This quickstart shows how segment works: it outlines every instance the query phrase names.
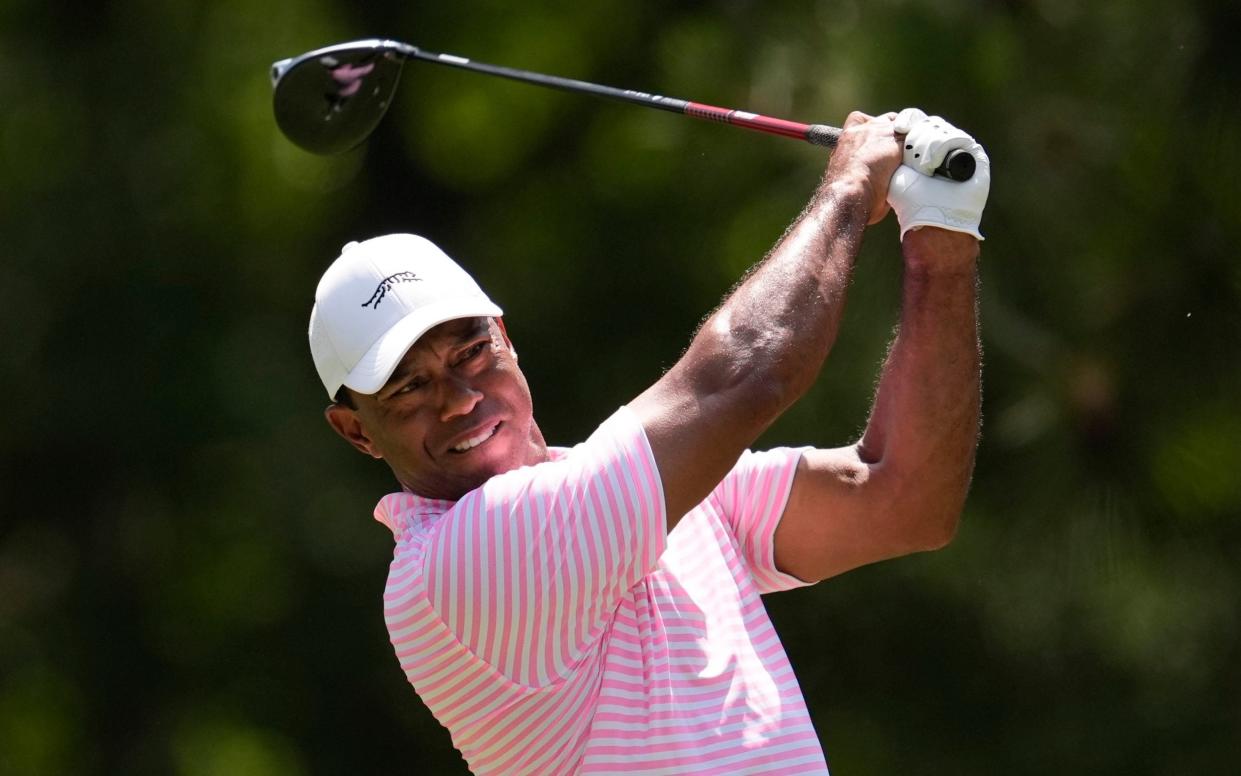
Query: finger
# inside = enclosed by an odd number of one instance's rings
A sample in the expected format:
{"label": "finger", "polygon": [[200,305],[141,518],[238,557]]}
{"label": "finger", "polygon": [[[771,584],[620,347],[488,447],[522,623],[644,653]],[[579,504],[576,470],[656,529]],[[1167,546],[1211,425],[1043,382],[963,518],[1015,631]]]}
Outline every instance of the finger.
{"label": "finger", "polygon": [[848,116],[843,126],[845,129],[865,123],[871,120],[873,117],[859,111],[853,111]]}
{"label": "finger", "polygon": [[896,115],[894,129],[897,133],[906,134],[911,130],[914,125],[926,119],[928,115],[920,109],[911,107],[901,111]]}

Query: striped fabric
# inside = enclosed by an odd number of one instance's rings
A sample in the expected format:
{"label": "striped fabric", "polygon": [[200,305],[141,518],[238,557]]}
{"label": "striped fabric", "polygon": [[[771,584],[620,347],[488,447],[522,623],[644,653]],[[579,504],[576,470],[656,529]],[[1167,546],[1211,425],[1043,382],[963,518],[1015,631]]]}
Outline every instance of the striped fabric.
{"label": "striped fabric", "polygon": [[552,461],[499,475],[456,502],[430,500],[405,492],[382,499],[374,515],[394,532],[397,544],[385,593],[385,619],[401,668],[476,774],[827,774],[824,757],[791,667],[758,595],[805,584],[774,567],[772,537],[784,507],[801,451],[786,449],[744,454],[724,482],[667,534],[659,475],[641,424],[623,407],[581,445],[552,451]]}

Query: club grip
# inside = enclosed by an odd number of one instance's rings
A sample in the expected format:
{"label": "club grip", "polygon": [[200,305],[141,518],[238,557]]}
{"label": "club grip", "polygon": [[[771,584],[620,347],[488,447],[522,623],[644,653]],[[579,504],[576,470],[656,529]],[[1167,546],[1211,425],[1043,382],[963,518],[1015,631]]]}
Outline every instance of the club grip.
{"label": "club grip", "polygon": [[812,144],[828,148],[833,150],[836,145],[842,132],[840,128],[819,124],[814,124],[809,126],[806,135],[806,140]]}
{"label": "club grip", "polygon": [[[939,167],[934,171],[935,175],[955,181],[965,181],[971,179],[976,169],[976,161],[973,155],[963,149],[958,149],[950,152]],[[839,128],[826,125],[815,124],[809,126],[806,133],[805,139],[812,144],[828,148],[834,149],[842,132]]]}
{"label": "club grip", "polygon": [[973,155],[964,149],[957,149],[950,152],[939,167],[935,170],[935,174],[956,181],[967,181],[974,175],[976,168],[976,161]]}

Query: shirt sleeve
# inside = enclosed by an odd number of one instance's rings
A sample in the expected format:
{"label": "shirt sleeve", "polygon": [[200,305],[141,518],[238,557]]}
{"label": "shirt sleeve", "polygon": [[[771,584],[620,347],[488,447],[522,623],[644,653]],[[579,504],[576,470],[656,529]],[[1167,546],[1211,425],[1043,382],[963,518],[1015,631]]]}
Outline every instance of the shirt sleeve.
{"label": "shirt sleeve", "polygon": [[759,452],[746,451],[709,497],[735,536],[742,559],[746,563],[761,594],[803,587],[812,584],[780,571],[776,566],[774,554],[774,534],[783,514],[803,451],[811,448],[777,448]]}
{"label": "shirt sleeve", "polygon": [[423,571],[427,600],[460,642],[510,680],[529,687],[543,687],[567,675],[597,639],[625,593],[656,566],[667,539],[662,486],[651,449],[642,426],[629,409],[622,407],[586,440],[559,459],[499,475],[465,496],[437,523],[425,549]]}

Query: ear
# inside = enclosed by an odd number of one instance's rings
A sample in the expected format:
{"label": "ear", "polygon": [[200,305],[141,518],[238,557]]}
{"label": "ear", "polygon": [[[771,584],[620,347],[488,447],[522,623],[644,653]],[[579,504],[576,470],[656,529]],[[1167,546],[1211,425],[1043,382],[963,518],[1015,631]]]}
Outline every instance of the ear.
{"label": "ear", "polygon": [[510,352],[515,360],[517,357],[517,353],[507,332],[503,319],[498,317],[492,319],[498,327],[502,337]]}
{"label": "ear", "polygon": [[377,451],[372,441],[367,434],[355,410],[340,404],[335,403],[326,407],[324,411],[325,418],[334,431],[358,450],[364,454],[377,459],[382,459],[382,455]]}

